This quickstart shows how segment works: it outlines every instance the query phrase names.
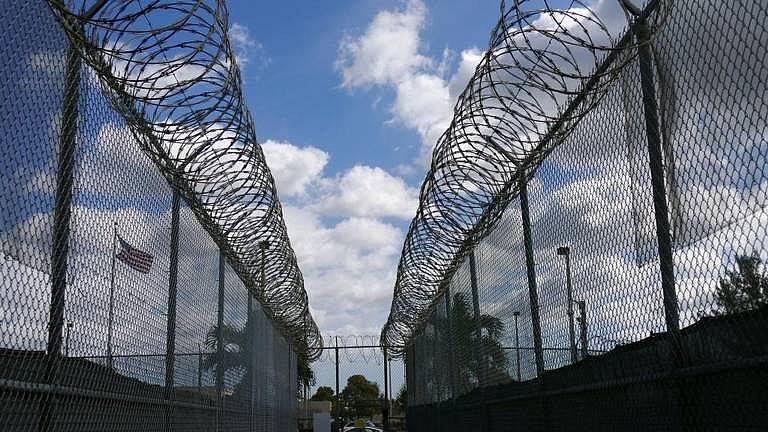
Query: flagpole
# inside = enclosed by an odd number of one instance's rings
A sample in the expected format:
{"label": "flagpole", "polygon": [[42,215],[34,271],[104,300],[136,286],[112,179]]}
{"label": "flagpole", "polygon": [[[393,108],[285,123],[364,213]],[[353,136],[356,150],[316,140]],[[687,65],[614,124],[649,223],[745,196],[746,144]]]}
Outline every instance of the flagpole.
{"label": "flagpole", "polygon": [[112,345],[113,333],[114,309],[114,288],[115,278],[116,258],[115,247],[116,249],[117,229],[117,223],[115,220],[114,225],[111,252],[112,257],[111,272],[111,278],[109,298],[108,336],[107,347],[107,358],[108,366],[111,370],[113,367],[113,349]]}

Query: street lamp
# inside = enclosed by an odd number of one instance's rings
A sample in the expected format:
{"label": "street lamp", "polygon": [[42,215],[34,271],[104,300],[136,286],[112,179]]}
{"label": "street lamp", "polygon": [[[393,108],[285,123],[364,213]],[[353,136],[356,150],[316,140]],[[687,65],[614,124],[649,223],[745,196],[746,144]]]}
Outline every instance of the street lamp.
{"label": "street lamp", "polygon": [[69,357],[69,347],[70,335],[73,327],[73,323],[72,321],[68,321],[66,325],[67,333],[66,332],[65,349],[65,356]]}
{"label": "street lamp", "polygon": [[588,356],[588,344],[587,331],[586,308],[586,302],[583,300],[576,301],[579,308],[580,314],[579,322],[580,324],[580,336],[581,342],[582,360]]}
{"label": "street lamp", "polygon": [[519,311],[514,311],[513,313],[515,324],[515,340],[516,354],[516,358],[517,378],[518,382],[521,381],[520,357],[519,333],[518,330],[518,320],[520,313]]}
{"label": "street lamp", "polygon": [[569,335],[571,358],[572,363],[577,363],[577,351],[575,339],[574,314],[573,305],[570,260],[570,248],[567,246],[562,246],[557,248],[557,255],[565,257],[566,269],[566,285],[567,303],[568,307],[567,311],[569,322]]}

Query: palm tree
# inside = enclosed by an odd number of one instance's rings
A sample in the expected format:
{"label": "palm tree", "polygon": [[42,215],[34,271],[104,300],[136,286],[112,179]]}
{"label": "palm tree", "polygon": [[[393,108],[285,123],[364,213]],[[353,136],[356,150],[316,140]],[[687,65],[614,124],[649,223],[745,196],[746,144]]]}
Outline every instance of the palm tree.
{"label": "palm tree", "polygon": [[[297,383],[299,395],[302,395],[303,391],[315,385],[316,381],[315,374],[311,367],[309,360],[305,354],[297,354]],[[302,396],[306,397],[306,393]]]}
{"label": "palm tree", "polygon": [[[241,386],[247,383],[250,377],[248,373],[251,363],[251,355],[253,343],[249,339],[248,334],[249,322],[243,328],[239,328],[234,325],[223,323],[222,328],[223,359],[222,365],[225,371],[238,370],[243,372],[243,378],[238,385]],[[218,345],[218,326],[214,324],[208,332],[205,339],[205,345],[212,352],[203,356],[202,367],[206,370],[214,370],[219,366]],[[315,376],[307,356],[300,353],[297,357],[297,384],[299,392],[305,387],[309,388],[315,384]]]}
{"label": "palm tree", "polygon": [[[449,344],[453,349],[454,375],[456,390],[460,391],[473,388],[480,380],[483,371],[486,379],[501,380],[509,377],[507,370],[509,362],[500,339],[503,335],[504,325],[500,318],[487,314],[481,314],[477,323],[465,293],[457,293],[453,296],[447,317],[437,317],[434,324],[435,332],[427,336],[427,345],[432,339],[432,346],[448,348]],[[435,350],[435,357],[447,358],[449,353],[439,353]],[[450,345],[445,338],[450,334],[451,338]],[[481,332],[478,336],[478,327]]]}
{"label": "palm tree", "polygon": [[[249,336],[249,325],[247,321],[243,328],[230,324],[224,323],[221,328],[221,337],[223,348],[221,362],[224,372],[234,370],[241,373],[240,380],[233,388],[233,397],[237,398],[241,392],[249,393],[251,375],[250,370],[252,360],[251,355],[253,345]],[[214,324],[208,332],[205,339],[205,345],[211,352],[203,356],[202,367],[206,370],[216,370],[220,363],[218,351],[218,338],[219,326]]]}
{"label": "palm tree", "polygon": [[[237,368],[247,370],[250,365],[250,358],[251,344],[248,338],[247,324],[241,329],[231,324],[224,323],[222,327],[223,357],[223,365],[225,370]],[[203,368],[207,370],[212,370],[217,368],[219,364],[218,351],[218,336],[219,328],[215,324],[208,332],[205,339],[205,346],[213,352],[204,356],[203,363]]]}

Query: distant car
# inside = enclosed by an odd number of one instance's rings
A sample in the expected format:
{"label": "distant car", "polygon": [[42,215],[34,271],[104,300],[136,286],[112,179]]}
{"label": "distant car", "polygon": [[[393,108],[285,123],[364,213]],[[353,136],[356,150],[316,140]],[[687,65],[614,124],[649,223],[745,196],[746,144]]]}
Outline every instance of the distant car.
{"label": "distant car", "polygon": [[377,427],[375,423],[369,420],[365,420],[364,425],[360,425],[359,421],[351,421],[346,424],[343,428],[343,432],[363,431],[368,432],[383,432],[382,428]]}

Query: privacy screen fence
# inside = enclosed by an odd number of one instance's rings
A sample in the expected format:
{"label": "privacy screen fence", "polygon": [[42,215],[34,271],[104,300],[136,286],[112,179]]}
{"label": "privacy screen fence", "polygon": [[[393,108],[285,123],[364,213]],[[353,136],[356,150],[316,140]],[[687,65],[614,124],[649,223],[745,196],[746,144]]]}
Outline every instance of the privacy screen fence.
{"label": "privacy screen fence", "polygon": [[[436,150],[433,164],[422,192],[422,208],[406,241],[392,313],[382,340],[407,342],[408,431],[605,430],[764,430],[768,422],[768,212],[768,60],[768,5],[764,2],[679,0],[651,3],[644,12],[633,10],[625,39],[616,38],[624,49],[607,50],[592,79],[583,80],[558,108],[566,123],[530,114],[525,98],[566,75],[568,64],[555,73],[553,64],[566,61],[551,50],[536,58],[539,75],[514,74],[536,55],[519,47],[537,44],[530,27],[549,28],[552,45],[579,34],[579,23],[600,12],[606,21],[626,18],[610,14],[611,1],[595,2],[593,12],[573,8],[568,19],[553,10],[527,13],[524,7],[544,2],[514,2],[501,21],[509,23],[516,16],[523,24],[504,28],[508,52],[504,66],[496,39],[456,108],[456,118]],[[527,156],[507,161],[508,170],[524,167],[507,178],[505,188],[482,187],[505,180],[502,164],[490,158],[537,134],[535,129],[504,135],[510,116],[524,126],[538,119],[549,127]],[[437,248],[419,238],[443,233],[442,241],[458,232],[467,220],[486,224],[462,237],[463,246]],[[473,219],[454,216],[475,206],[482,218]],[[477,157],[463,168],[459,164],[473,152]],[[455,179],[452,196],[444,191]]]}
{"label": "privacy screen fence", "polygon": [[226,37],[226,12],[220,3],[115,1],[81,5],[9,0],[0,4],[0,50],[3,54],[0,85],[0,178],[0,429],[7,431],[292,431],[297,427],[297,355],[318,356],[321,340],[306,307],[306,295],[285,232],[273,185],[240,95],[237,67]]}

